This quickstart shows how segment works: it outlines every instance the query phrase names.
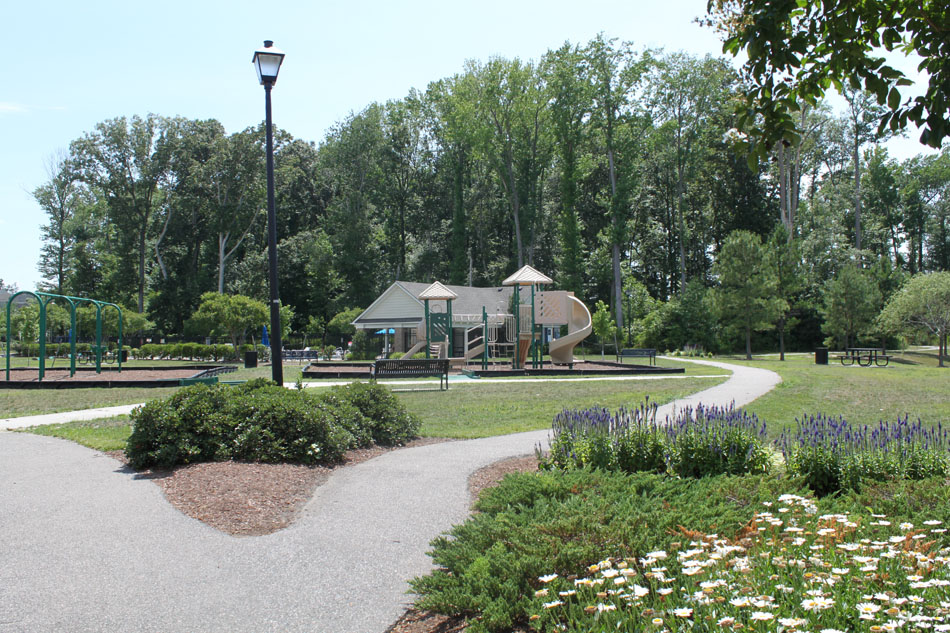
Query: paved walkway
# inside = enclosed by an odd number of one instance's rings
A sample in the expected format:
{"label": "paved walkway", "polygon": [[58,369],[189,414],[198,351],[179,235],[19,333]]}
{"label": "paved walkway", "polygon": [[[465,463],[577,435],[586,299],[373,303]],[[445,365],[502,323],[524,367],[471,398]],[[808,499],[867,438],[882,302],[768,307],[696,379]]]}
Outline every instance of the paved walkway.
{"label": "paved walkway", "polygon": [[[237,538],[225,535],[176,511],[166,502],[157,486],[120,467],[113,459],[70,442],[27,434],[0,433],[0,633],[47,631],[178,631],[223,632],[304,631],[312,633],[383,633],[408,606],[407,579],[430,570],[432,561],[425,554],[431,539],[468,516],[467,479],[472,472],[499,459],[531,453],[537,443],[546,441],[546,430],[505,436],[438,444],[395,451],[338,472],[313,497],[294,526],[269,536]],[[695,403],[743,405],[769,390],[781,380],[771,371],[704,361],[694,361],[735,372],[728,381],[660,409],[661,416],[673,408]]]}

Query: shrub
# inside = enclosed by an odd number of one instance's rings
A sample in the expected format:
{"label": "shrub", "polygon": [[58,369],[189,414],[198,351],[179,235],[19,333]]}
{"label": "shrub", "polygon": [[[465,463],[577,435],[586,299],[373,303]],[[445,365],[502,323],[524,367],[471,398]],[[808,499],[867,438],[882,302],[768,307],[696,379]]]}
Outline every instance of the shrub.
{"label": "shrub", "polygon": [[375,385],[355,385],[315,395],[301,391],[287,390],[261,378],[250,381],[238,387],[196,385],[182,389],[168,399],[151,401],[132,413],[133,428],[125,451],[133,468],[176,465],[207,461],[239,460],[268,462],[329,463],[339,460],[346,449],[368,446],[374,442],[393,446],[414,437],[419,424],[385,388]]}
{"label": "shrub", "polygon": [[330,393],[353,405],[369,423],[368,431],[374,443],[385,446],[395,446],[403,444],[417,437],[421,423],[419,419],[407,411],[390,390],[373,381],[368,383],[358,382],[333,388]]}
{"label": "shrub", "polygon": [[686,477],[699,477],[721,474],[763,473],[769,468],[770,456],[764,441],[766,430],[756,417],[730,407],[726,408],[697,406],[694,412],[691,408],[680,409],[675,418],[656,423],[656,405],[645,403],[631,410],[621,408],[615,415],[604,409],[565,411],[555,417],[549,455],[544,456],[539,448],[537,452],[542,468],[597,468],[627,472],[668,472]]}
{"label": "shrub", "polygon": [[848,489],[859,489],[864,482],[897,479],[917,480],[932,477],[950,477],[950,439],[940,423],[935,427],[924,427],[921,421],[912,422],[906,417],[893,423],[882,421],[876,426],[853,426],[842,417],[830,417],[820,414],[797,420],[795,433],[783,432],[777,443],[783,454],[789,472],[800,475],[817,494],[824,495]]}

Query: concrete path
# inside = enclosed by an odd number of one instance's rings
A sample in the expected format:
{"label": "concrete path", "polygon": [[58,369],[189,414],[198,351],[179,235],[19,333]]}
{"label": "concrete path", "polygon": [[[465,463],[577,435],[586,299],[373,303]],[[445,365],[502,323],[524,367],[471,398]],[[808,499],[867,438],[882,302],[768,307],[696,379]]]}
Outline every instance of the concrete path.
{"label": "concrete path", "polygon": [[[472,472],[499,459],[531,453],[538,443],[546,443],[546,430],[506,436],[438,444],[396,451],[338,472],[315,494],[294,526],[269,536],[237,538],[225,535],[172,509],[152,483],[138,478],[110,458],[70,442],[26,434],[0,433],[0,633],[24,632],[151,631],[237,632],[304,631],[315,633],[383,633],[411,603],[406,580],[432,568],[426,553],[430,540],[468,516],[467,479]],[[705,361],[694,361],[735,372],[728,381],[674,404],[745,404],[777,385],[780,377],[769,371]],[[674,407],[661,407],[661,416]]]}

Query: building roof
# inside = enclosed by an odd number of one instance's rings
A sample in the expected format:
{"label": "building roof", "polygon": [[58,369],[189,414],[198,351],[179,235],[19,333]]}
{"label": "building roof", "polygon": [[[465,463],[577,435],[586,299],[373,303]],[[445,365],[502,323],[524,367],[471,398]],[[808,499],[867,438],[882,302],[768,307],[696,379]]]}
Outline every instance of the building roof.
{"label": "building roof", "polygon": [[525,265],[502,282],[504,286],[513,286],[511,285],[528,286],[538,284],[549,284],[554,283],[552,279],[528,265]]}
{"label": "building roof", "polygon": [[[352,323],[361,328],[400,327],[413,327],[424,319],[424,310],[423,303],[418,297],[433,284],[414,282],[396,281],[388,288],[361,314]],[[461,320],[467,315],[481,319],[483,306],[489,315],[506,314],[510,313],[510,301],[514,290],[510,287],[470,287],[438,284],[447,291],[455,295],[452,306],[453,318]]]}
{"label": "building roof", "polygon": [[[511,287],[479,287],[444,285],[444,287],[456,295],[452,305],[452,310],[454,315],[470,314],[481,315],[483,306],[489,314],[505,314],[510,313],[510,302],[513,291]],[[430,284],[400,281],[396,282],[418,297]]]}

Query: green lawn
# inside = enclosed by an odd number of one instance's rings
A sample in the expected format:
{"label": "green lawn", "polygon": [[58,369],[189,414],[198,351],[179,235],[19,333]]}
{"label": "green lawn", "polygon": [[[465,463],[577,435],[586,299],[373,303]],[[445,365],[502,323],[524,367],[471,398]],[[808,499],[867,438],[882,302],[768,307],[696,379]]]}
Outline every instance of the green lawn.
{"label": "green lawn", "polygon": [[24,431],[41,435],[57,437],[73,441],[88,447],[102,451],[124,450],[128,438],[131,433],[131,428],[129,416],[116,416],[116,417],[74,422],[64,424],[44,425],[30,428]]}
{"label": "green lawn", "polygon": [[[399,399],[423,421],[422,432],[423,436],[462,438],[482,437],[549,428],[554,416],[565,408],[606,407],[611,409],[639,404],[647,395],[660,404],[721,383],[725,378],[674,378],[665,380],[633,381],[578,381],[558,380],[542,382],[531,382],[516,379],[498,383],[452,383],[449,392],[427,391],[398,392]],[[705,374],[723,374],[719,369]]]}
{"label": "green lawn", "polygon": [[147,400],[171,395],[178,387],[160,388],[132,388],[86,388],[64,389],[30,389],[26,390],[8,389],[0,389],[0,418],[16,417],[140,403]]}
{"label": "green lawn", "polygon": [[828,365],[816,365],[812,354],[787,356],[786,362],[779,361],[777,356],[756,357],[751,362],[735,357],[720,357],[721,361],[770,369],[780,375],[784,381],[774,389],[745,408],[767,422],[771,434],[776,435],[785,427],[794,427],[795,419],[808,414],[842,415],[851,423],[874,424],[881,420],[896,420],[897,416],[909,415],[929,424],[940,422],[946,425],[950,419],[950,369],[939,369],[932,354],[911,353],[899,356],[886,367],[842,366],[832,355]]}

